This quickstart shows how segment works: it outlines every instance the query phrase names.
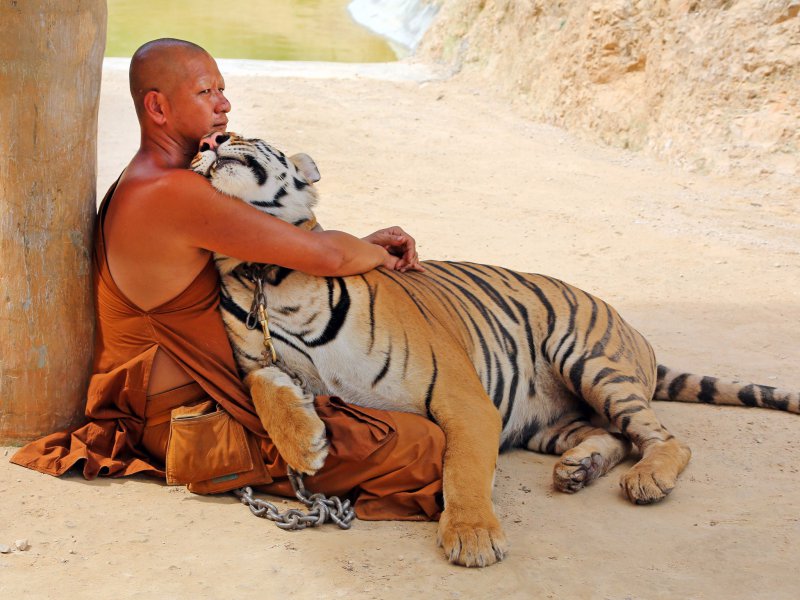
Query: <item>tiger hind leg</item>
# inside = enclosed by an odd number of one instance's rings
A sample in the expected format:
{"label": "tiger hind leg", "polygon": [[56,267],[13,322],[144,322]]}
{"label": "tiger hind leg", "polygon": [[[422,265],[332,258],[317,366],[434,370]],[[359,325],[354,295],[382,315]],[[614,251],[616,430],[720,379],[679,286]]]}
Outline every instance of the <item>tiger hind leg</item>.
{"label": "tiger hind leg", "polygon": [[673,490],[678,476],[690,461],[691,452],[687,446],[675,438],[660,422],[650,406],[649,395],[635,377],[623,377],[617,372],[605,386],[601,380],[585,398],[590,405],[618,428],[622,434],[633,442],[641,452],[642,458],[620,479],[620,486],[629,500],[637,504],[648,504],[659,501]]}
{"label": "tiger hind leg", "polygon": [[575,493],[598,478],[604,475],[626,457],[632,446],[626,438],[602,428],[593,426],[583,415],[570,414],[563,417],[552,425],[537,432],[529,441],[527,445],[529,450],[545,453],[562,455],[560,459],[554,466],[553,479],[555,488],[566,493]]}

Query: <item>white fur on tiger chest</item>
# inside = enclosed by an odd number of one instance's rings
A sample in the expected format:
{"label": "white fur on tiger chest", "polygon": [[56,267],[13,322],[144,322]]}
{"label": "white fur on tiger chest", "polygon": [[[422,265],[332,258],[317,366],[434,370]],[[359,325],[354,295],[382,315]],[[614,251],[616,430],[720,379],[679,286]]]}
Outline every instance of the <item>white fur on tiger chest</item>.
{"label": "white fur on tiger chest", "polygon": [[[330,295],[326,279],[294,272],[278,285],[266,287],[271,335],[280,361],[290,370],[302,378],[307,389],[313,393],[335,395],[357,405],[425,414],[424,393],[409,388],[408,382],[415,380],[413,360],[404,374],[398,371],[388,373],[376,383],[377,376],[383,368],[390,343],[383,330],[376,330],[374,341],[369,338],[369,324],[356,322],[357,315],[363,315],[366,311],[348,310],[341,327],[333,338],[321,344],[332,317],[330,303],[336,304],[340,299],[336,293]],[[225,321],[240,346],[251,355],[260,355],[263,348],[263,336],[260,329],[248,330],[240,321],[229,314],[225,314]],[[224,282],[239,306],[249,305],[252,293],[227,276]],[[357,286],[349,286],[350,302],[354,304],[366,302]],[[259,367],[256,363],[239,360],[247,371]],[[372,386],[365,387],[365,381],[372,382]]]}

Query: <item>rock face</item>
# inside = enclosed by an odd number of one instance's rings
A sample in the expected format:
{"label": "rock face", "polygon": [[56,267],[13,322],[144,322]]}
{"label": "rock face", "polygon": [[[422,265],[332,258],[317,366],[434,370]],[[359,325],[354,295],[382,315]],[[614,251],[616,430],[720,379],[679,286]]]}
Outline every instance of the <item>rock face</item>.
{"label": "rock face", "polygon": [[426,35],[418,52],[419,57],[448,64],[463,76],[477,76],[497,86],[533,118],[598,138],[609,144],[637,149],[700,172],[795,175],[800,173],[800,0],[442,0],[438,17]]}

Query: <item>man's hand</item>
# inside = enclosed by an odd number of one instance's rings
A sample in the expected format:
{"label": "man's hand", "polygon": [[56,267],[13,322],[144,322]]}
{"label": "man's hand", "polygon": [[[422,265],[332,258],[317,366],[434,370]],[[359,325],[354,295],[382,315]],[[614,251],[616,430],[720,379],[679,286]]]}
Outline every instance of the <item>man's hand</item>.
{"label": "man's hand", "polygon": [[363,240],[380,246],[387,250],[389,256],[382,266],[387,268],[404,272],[411,270],[423,272],[425,269],[420,265],[414,238],[404,231],[401,227],[395,226],[379,230],[363,239]]}

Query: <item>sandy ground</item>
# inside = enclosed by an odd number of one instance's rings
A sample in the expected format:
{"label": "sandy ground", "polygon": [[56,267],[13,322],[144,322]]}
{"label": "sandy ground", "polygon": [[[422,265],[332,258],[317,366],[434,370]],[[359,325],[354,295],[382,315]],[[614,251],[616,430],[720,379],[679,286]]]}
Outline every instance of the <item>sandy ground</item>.
{"label": "sandy ground", "polygon": [[[268,75],[242,74],[223,64],[232,103],[231,130],[268,138],[288,152],[305,151],[315,158],[322,174],[320,222],[361,235],[396,222],[414,232],[424,257],[474,260],[557,276],[609,300],[652,341],[662,363],[699,372],[798,389],[800,349],[800,193],[797,187],[685,174],[632,154],[585,144],[562,131],[522,120],[507,106],[466,82],[424,81],[417,71],[390,74],[409,81],[376,80],[373,72],[316,69],[294,79],[285,69]],[[0,556],[0,589],[6,598],[337,598],[797,598],[800,593],[795,571],[800,547],[800,418],[772,411],[658,403],[656,407],[666,425],[693,448],[694,457],[669,499],[651,507],[634,507],[621,497],[617,481],[629,462],[573,497],[552,491],[550,475],[555,458],[517,450],[500,457],[495,504],[510,540],[511,552],[503,564],[479,571],[450,566],[435,547],[435,523],[357,522],[349,533],[330,528],[288,534],[252,516],[231,497],[201,497],[145,479],[85,481],[77,475],[56,479],[0,461],[0,545],[27,537],[31,549]],[[137,135],[123,70],[105,69],[99,131],[99,188],[107,188],[136,147]]]}

